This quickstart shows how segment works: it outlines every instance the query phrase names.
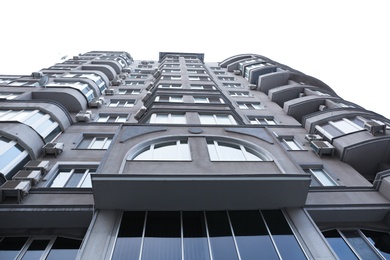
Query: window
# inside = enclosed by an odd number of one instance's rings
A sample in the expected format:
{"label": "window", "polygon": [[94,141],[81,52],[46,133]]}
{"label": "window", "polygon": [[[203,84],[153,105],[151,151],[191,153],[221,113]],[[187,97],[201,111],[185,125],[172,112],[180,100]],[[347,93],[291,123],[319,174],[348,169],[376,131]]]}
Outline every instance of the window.
{"label": "window", "polygon": [[228,114],[199,114],[200,123],[203,124],[213,124],[232,125],[237,125],[237,123],[233,116]]}
{"label": "window", "polygon": [[90,174],[96,172],[96,168],[82,168],[78,167],[64,166],[60,165],[60,166],[54,177],[54,179],[50,182],[49,187],[54,188],[91,188],[92,184]]}
{"label": "window", "polygon": [[82,140],[77,147],[77,149],[107,149],[109,146],[112,140],[112,136],[105,136],[103,135],[95,136],[92,134],[85,134]]}
{"label": "window", "polygon": [[24,150],[16,141],[7,139],[7,138],[0,136],[0,172],[5,176],[9,175],[11,177],[27,163],[30,158],[27,151]]}
{"label": "window", "polygon": [[191,160],[191,157],[189,145],[187,138],[182,140],[165,141],[158,143],[152,144],[142,149],[136,154],[132,160],[169,160],[186,161]]}
{"label": "window", "polygon": [[243,88],[243,86],[239,83],[233,83],[235,84],[231,83],[223,83],[223,86],[229,88]]}
{"label": "window", "polygon": [[209,151],[209,157],[211,161],[269,161],[264,155],[257,151],[253,149],[240,144],[227,141],[222,141],[211,139],[206,139],[207,143],[208,153]]}
{"label": "window", "polygon": [[137,95],[141,93],[141,89],[119,89],[118,94],[125,95]]}
{"label": "window", "polygon": [[110,100],[110,102],[108,106],[111,107],[133,107],[135,103],[135,100],[131,99],[127,100],[122,99],[120,100],[112,99],[114,100]]}
{"label": "window", "polygon": [[113,260],[122,259],[200,259],[204,260],[219,259],[307,259],[304,252],[301,248],[295,235],[282,211],[278,210],[262,210],[232,211],[227,211],[147,211],[127,211],[123,213],[112,257]]}
{"label": "window", "polygon": [[388,242],[390,239],[389,233],[377,231],[360,229],[344,229],[346,230],[332,229],[334,230],[323,231],[324,236],[328,242],[340,259],[357,259],[359,256],[359,259],[390,259],[390,247]]}
{"label": "window", "polygon": [[180,73],[180,69],[163,69],[162,72],[165,73]]}
{"label": "window", "polygon": [[129,78],[134,79],[144,79],[148,77],[148,75],[143,74],[140,74],[136,75],[130,75]]}
{"label": "window", "polygon": [[0,259],[72,259],[76,259],[76,257],[82,241],[81,239],[75,239],[62,237],[44,236],[35,236],[33,237],[0,237]]}
{"label": "window", "polygon": [[205,71],[203,70],[197,70],[189,69],[188,68],[187,73],[192,74],[205,74]]}
{"label": "window", "polygon": [[320,125],[316,125],[315,129],[330,139],[346,134],[353,133],[359,131],[364,130],[363,126],[364,122],[363,121],[358,119],[359,118],[352,118],[348,119],[346,118],[342,118],[342,119],[334,121],[330,121],[324,124]]}
{"label": "window", "polygon": [[312,178],[310,186],[314,187],[323,186],[338,186],[337,182],[329,175],[327,171],[324,170],[322,166],[319,166],[315,167],[303,167],[305,172],[311,174]]}
{"label": "window", "polygon": [[64,75],[61,77],[68,78],[74,78],[72,77],[80,78],[84,78],[89,79],[96,83],[97,84],[99,88],[101,93],[107,88],[106,84],[102,77],[97,74],[93,73],[71,73]]}
{"label": "window", "polygon": [[196,90],[216,90],[215,86],[213,85],[191,85],[193,84],[190,85],[191,89]]}
{"label": "window", "polygon": [[125,85],[142,85],[146,83],[143,81],[127,81],[126,80]]}
{"label": "window", "polygon": [[91,101],[94,97],[95,99],[95,94],[92,88],[92,87],[85,83],[79,82],[66,82],[60,81],[62,82],[53,82],[49,83],[46,87],[60,87],[71,88],[76,89],[83,93],[83,95],[88,99],[86,100]]}
{"label": "window", "polygon": [[165,124],[163,123],[174,124],[186,124],[186,118],[184,112],[183,114],[165,113],[153,113],[150,117],[149,121],[147,122],[152,123],[154,123],[159,124],[157,123]]}
{"label": "window", "polygon": [[3,99],[11,100],[15,98],[21,94],[19,93],[4,92],[0,92],[0,100]]}
{"label": "window", "polygon": [[181,80],[181,76],[165,76],[165,75],[160,78],[163,80]]}
{"label": "window", "polygon": [[224,100],[222,98],[214,97],[198,97],[200,96],[196,97],[197,96],[193,97],[194,99],[194,103],[207,103],[220,104],[224,104]]}
{"label": "window", "polygon": [[189,76],[189,80],[192,81],[210,81],[210,78],[208,77],[203,77],[193,76]]}
{"label": "window", "polygon": [[128,115],[119,115],[103,114],[99,114],[99,116],[96,122],[100,122],[117,123],[121,123],[126,122]]}
{"label": "window", "polygon": [[293,138],[295,137],[279,137],[279,140],[282,144],[287,150],[303,150],[302,146]]}
{"label": "window", "polygon": [[57,135],[61,133],[60,127],[58,123],[52,119],[50,115],[42,112],[38,110],[0,110],[0,121],[17,121],[24,124],[28,125],[36,131],[39,135],[43,137],[46,142],[52,141]]}
{"label": "window", "polygon": [[228,77],[224,76],[226,77],[218,77],[219,80],[228,81],[234,81],[235,80],[234,77]]}
{"label": "window", "polygon": [[229,91],[229,95],[233,97],[251,97],[251,96],[248,91]]}
{"label": "window", "polygon": [[156,96],[155,101],[158,102],[183,102],[183,96]]}
{"label": "window", "polygon": [[275,125],[277,124],[274,118],[272,117],[254,116],[256,117],[248,117],[250,121],[250,123],[256,125],[254,124],[267,125]]}
{"label": "window", "polygon": [[237,102],[238,105],[240,109],[263,109],[263,108],[260,103],[261,102]]}
{"label": "window", "polygon": [[226,72],[222,71],[214,71],[214,74],[219,75],[223,75],[228,74]]}
{"label": "window", "polygon": [[179,84],[161,84],[157,87],[159,88],[174,89],[178,89],[183,87]]}

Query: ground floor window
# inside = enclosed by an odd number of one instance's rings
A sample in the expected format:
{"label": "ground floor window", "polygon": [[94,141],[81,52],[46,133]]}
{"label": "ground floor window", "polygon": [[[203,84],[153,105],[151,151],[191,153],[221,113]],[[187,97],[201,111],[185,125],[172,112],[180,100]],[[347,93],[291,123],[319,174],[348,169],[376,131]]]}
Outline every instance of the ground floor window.
{"label": "ground floor window", "polygon": [[150,211],[124,212],[120,226],[113,254],[111,259],[167,259],[171,260],[178,259],[221,259],[225,260],[236,259],[307,259],[289,224],[281,210],[254,210],[252,211],[200,211],[182,212],[178,211],[162,212]]}

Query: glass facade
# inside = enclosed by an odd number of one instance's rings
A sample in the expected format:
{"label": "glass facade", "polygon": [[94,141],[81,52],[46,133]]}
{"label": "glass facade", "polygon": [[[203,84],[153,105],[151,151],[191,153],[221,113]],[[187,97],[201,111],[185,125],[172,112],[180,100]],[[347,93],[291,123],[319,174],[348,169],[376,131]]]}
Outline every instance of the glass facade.
{"label": "glass facade", "polygon": [[212,259],[218,260],[239,259],[306,259],[306,256],[283,214],[280,210],[255,210],[251,211],[172,211],[124,212],[118,234],[112,258],[117,260],[122,259],[197,259],[201,260]]}

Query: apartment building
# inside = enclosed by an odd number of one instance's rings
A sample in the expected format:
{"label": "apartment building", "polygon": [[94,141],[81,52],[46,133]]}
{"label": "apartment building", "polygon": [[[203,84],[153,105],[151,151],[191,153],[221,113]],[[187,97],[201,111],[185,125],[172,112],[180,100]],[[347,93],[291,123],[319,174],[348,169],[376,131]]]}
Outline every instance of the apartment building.
{"label": "apartment building", "polygon": [[390,120],[340,97],[324,82],[263,56],[255,54],[241,54],[216,62],[205,62],[203,53],[160,52],[157,60],[135,60],[128,52],[108,51],[90,51],[28,75],[0,75],[0,259],[293,259],[390,259],[390,188]]}

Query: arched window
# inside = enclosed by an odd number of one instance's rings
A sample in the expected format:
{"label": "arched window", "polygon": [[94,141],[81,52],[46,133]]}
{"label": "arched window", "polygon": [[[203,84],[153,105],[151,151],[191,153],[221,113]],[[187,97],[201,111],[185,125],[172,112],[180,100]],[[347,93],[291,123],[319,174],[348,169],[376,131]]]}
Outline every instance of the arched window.
{"label": "arched window", "polygon": [[206,138],[209,155],[211,161],[270,161],[265,155],[258,151],[252,148],[243,145],[239,143],[227,140],[221,140],[210,138]]}
{"label": "arched window", "polygon": [[130,160],[178,160],[180,161],[191,160],[191,156],[190,151],[189,144],[187,139],[182,139],[180,140],[169,140],[151,144],[147,146],[142,148],[139,152],[135,154],[135,156],[130,157]]}

